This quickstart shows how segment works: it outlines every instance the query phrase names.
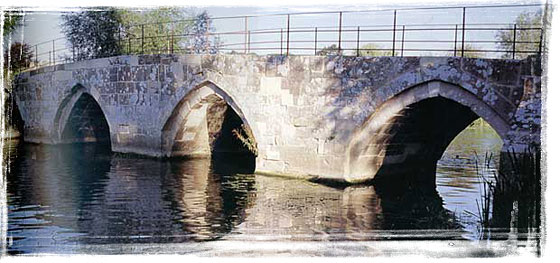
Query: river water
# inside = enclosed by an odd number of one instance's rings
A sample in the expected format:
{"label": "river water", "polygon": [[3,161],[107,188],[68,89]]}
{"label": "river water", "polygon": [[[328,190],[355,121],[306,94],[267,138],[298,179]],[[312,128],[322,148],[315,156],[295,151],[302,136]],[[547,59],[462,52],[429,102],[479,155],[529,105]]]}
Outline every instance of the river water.
{"label": "river water", "polygon": [[[380,242],[388,240],[452,240],[474,242],[480,238],[477,214],[477,202],[481,197],[481,177],[491,180],[502,141],[488,125],[474,125],[462,132],[449,147],[437,166],[437,189],[413,191],[406,193],[386,193],[371,185],[332,187],[305,181],[257,175],[223,174],[210,160],[166,161],[111,153],[92,145],[72,146],[47,146],[10,141],[6,143],[7,161],[8,234],[7,249],[9,254],[32,253],[103,253],[144,253],[151,250],[134,250],[146,244],[156,252],[193,252],[198,247],[221,241],[269,241],[293,243],[312,242],[304,256],[315,250],[318,255],[331,255],[328,248],[313,248],[325,241],[338,242],[354,241],[363,242]],[[490,169],[475,169],[477,157],[479,164],[484,162],[485,153],[493,153]],[[178,249],[177,245],[192,244],[189,249]]]}

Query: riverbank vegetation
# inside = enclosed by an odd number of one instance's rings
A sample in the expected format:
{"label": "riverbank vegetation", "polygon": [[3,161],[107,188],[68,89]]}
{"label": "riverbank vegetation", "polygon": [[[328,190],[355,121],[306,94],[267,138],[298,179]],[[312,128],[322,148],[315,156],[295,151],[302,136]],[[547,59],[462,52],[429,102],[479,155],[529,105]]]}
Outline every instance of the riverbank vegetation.
{"label": "riverbank vegetation", "polygon": [[479,219],[480,239],[499,238],[505,229],[510,235],[514,233],[516,239],[528,240],[534,238],[539,241],[541,232],[542,194],[541,154],[540,147],[532,147],[520,153],[513,151],[503,152],[500,161],[500,169],[493,174],[493,180],[486,180],[483,175],[490,166],[491,156],[486,155],[482,166],[477,166],[477,172],[482,180],[483,190],[480,198],[477,202],[478,211],[471,213]]}

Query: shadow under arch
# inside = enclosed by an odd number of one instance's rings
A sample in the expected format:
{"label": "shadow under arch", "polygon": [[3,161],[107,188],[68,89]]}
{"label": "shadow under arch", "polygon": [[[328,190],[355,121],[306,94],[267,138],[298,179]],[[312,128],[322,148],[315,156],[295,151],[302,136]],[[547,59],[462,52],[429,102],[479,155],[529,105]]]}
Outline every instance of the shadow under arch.
{"label": "shadow under arch", "polygon": [[508,122],[486,103],[470,92],[456,85],[438,80],[432,80],[411,87],[399,93],[383,103],[354,133],[346,154],[345,173],[345,180],[355,182],[386,179],[390,175],[410,175],[414,177],[405,179],[420,180],[435,186],[435,170],[438,160],[451,142],[462,130],[479,117],[489,123],[503,141],[509,128]]}
{"label": "shadow under arch", "polygon": [[188,92],[177,104],[163,126],[161,134],[161,156],[166,157],[203,158],[211,157],[219,159],[226,155],[228,159],[234,159],[238,157],[249,160],[251,168],[254,172],[255,160],[257,153],[257,145],[247,119],[234,99],[222,89],[210,81],[205,81]]}
{"label": "shadow under arch", "polygon": [[7,95],[5,102],[5,107],[3,108],[3,112],[6,117],[3,128],[5,132],[5,138],[23,138],[24,134],[24,130],[25,122],[24,120],[18,104],[14,96],[10,91],[6,91]]}
{"label": "shadow under arch", "polygon": [[56,143],[82,143],[93,142],[111,145],[110,136],[110,125],[103,110],[95,97],[86,90],[87,89],[78,83],[71,89],[71,94],[64,98],[60,104],[56,113],[53,125],[53,137]]}

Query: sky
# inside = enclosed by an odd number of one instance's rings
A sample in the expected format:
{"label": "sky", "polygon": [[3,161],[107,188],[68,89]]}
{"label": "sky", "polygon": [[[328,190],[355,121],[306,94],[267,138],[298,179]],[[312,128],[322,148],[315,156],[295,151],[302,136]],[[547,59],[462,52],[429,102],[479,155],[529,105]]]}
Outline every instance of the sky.
{"label": "sky", "polygon": [[[250,42],[251,51],[260,55],[285,52],[286,43],[280,45],[281,40],[286,41],[287,34],[278,32],[279,28],[287,28],[287,15],[263,16],[261,15],[329,11],[362,11],[351,13],[344,13],[342,19],[343,28],[350,31],[342,33],[342,48],[349,50],[344,54],[349,55],[354,53],[357,46],[357,27],[360,26],[360,46],[369,43],[375,43],[378,47],[392,49],[392,37],[393,9],[416,7],[439,6],[490,5],[496,2],[481,1],[455,2],[450,1],[436,2],[413,3],[401,0],[373,4],[358,0],[346,1],[321,1],[321,4],[312,4],[302,5],[290,0],[282,1],[282,5],[271,5],[249,2],[233,6],[228,4],[216,5],[210,0],[207,6],[186,6],[187,11],[196,12],[205,10],[213,17],[224,17],[252,15],[261,16],[247,18],[248,30],[252,32]],[[462,24],[462,8],[440,10],[420,10],[398,11],[397,18],[397,28],[401,31],[404,24],[407,28],[405,39],[406,49],[454,49],[454,24]],[[11,41],[23,41],[33,46],[38,43],[37,50],[40,60],[49,60],[49,50],[56,49],[57,58],[70,50],[60,30],[61,12],[79,10],[77,6],[71,6],[60,0],[59,6],[39,6],[27,5],[24,27],[13,34]],[[317,50],[330,45],[339,43],[337,30],[339,21],[338,12],[329,14],[292,15],[290,19],[290,54],[313,54],[315,50],[315,38],[317,41]],[[517,7],[515,8],[468,8],[466,14],[466,24],[495,23],[512,23],[521,11],[536,11],[539,7]],[[245,28],[245,19],[241,17],[236,19],[213,19],[213,26],[217,32],[243,32]],[[220,36],[221,42],[237,52],[244,52],[246,40],[244,34],[224,34]],[[466,32],[465,40],[495,41],[496,30],[485,30],[487,31]],[[425,25],[427,24],[450,24],[445,26],[448,30],[434,31],[411,31],[415,25]],[[497,49],[494,43],[477,43],[474,48],[483,49]],[[411,40],[439,40],[452,41],[448,43],[427,43],[411,42]],[[396,32],[396,48],[400,49],[403,36],[401,32]],[[146,8],[153,7],[153,1],[149,6],[141,1],[136,5],[124,6],[129,8],[134,7]],[[430,52],[410,51],[406,51],[404,55],[425,55]],[[258,34],[254,31],[264,29],[275,29],[275,33]],[[536,1],[528,2],[510,2],[496,4],[540,3]],[[318,27],[317,39],[314,33],[314,27]],[[92,1],[93,4],[103,4],[103,1]],[[375,29],[387,29],[388,31],[369,31]],[[382,11],[362,12],[365,10],[388,10]],[[495,53],[490,56],[499,57],[502,53]],[[436,55],[450,52],[431,52]],[[165,4],[167,0],[162,0],[157,3]],[[307,32],[296,33],[293,29]],[[462,38],[458,31],[458,42]],[[20,3],[25,6],[24,1]]]}

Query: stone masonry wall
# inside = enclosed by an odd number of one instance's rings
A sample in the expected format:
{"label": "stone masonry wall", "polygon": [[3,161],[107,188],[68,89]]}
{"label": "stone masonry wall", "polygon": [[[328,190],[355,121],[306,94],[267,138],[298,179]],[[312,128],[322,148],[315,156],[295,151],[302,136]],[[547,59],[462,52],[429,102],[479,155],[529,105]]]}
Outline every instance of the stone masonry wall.
{"label": "stone masonry wall", "polygon": [[[343,178],[343,168],[349,142],[356,131],[385,101],[405,90],[431,80],[438,80],[462,87],[487,104],[501,118],[509,123],[525,113],[517,108],[523,97],[528,75],[522,73],[524,62],[509,60],[498,60],[459,58],[411,57],[355,57],[216,55],[140,55],[136,56],[121,56],[46,67],[19,74],[15,81],[16,100],[25,123],[25,140],[40,143],[57,143],[55,121],[63,100],[73,94],[77,85],[96,99],[106,116],[110,128],[113,151],[138,153],[153,156],[161,156],[161,131],[173,110],[181,99],[201,85],[214,85],[231,97],[255,135],[258,146],[257,170],[284,173],[319,175],[326,178]],[[509,135],[516,142],[525,141],[516,139],[515,131]]]}

